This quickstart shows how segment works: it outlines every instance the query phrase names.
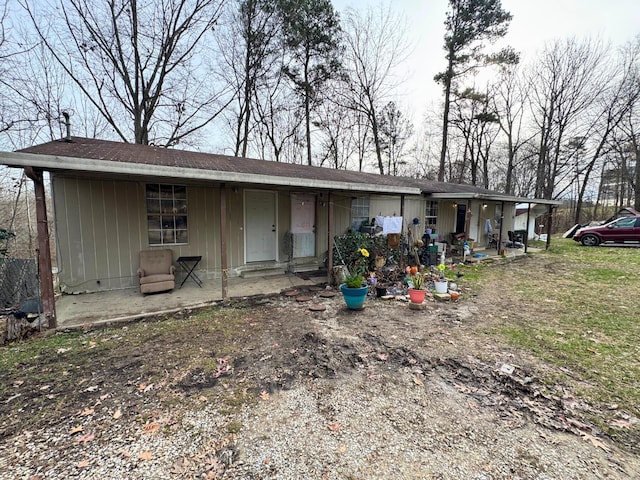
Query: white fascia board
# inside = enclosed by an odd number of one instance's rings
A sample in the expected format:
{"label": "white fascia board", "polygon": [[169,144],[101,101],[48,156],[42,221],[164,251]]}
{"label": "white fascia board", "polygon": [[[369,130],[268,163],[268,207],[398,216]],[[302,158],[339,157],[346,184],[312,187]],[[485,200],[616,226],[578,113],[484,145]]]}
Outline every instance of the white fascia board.
{"label": "white fascia board", "polygon": [[457,199],[471,199],[491,201],[521,203],[532,203],[548,205],[561,205],[562,201],[557,200],[539,199],[531,199],[524,197],[517,197],[506,195],[462,192],[458,193],[435,193],[427,194],[427,197],[438,199],[454,200]]}
{"label": "white fascia board", "polygon": [[54,172],[58,170],[105,173],[127,175],[162,177],[221,182],[300,187],[315,189],[337,190],[415,195],[421,195],[420,188],[320,180],[305,178],[242,173],[202,169],[144,164],[48,155],[13,152],[0,152],[0,160],[3,164],[14,167],[32,167]]}

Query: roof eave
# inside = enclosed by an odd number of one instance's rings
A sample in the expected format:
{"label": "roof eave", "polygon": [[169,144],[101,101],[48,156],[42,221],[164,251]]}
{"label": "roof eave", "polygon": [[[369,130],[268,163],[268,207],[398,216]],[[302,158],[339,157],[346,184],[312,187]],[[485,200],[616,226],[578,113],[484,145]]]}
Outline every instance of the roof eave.
{"label": "roof eave", "polygon": [[540,199],[536,198],[532,199],[524,197],[518,197],[506,195],[502,195],[493,193],[476,193],[462,192],[458,193],[454,192],[447,192],[445,193],[433,193],[427,194],[427,196],[435,199],[456,200],[465,199],[493,201],[501,201],[519,203],[533,203],[549,205],[561,205],[563,201],[555,200]]}
{"label": "roof eave", "polygon": [[421,195],[421,190],[416,187],[405,187],[394,185],[380,185],[367,183],[347,182],[296,177],[257,174],[172,166],[154,165],[82,158],[14,152],[1,152],[0,157],[3,163],[11,167],[30,167],[39,168],[51,172],[61,171],[70,172],[91,172],[132,176],[139,177],[181,178],[190,180],[209,181],[224,183],[240,183],[262,185],[283,186],[356,192],[365,192],[404,195]]}

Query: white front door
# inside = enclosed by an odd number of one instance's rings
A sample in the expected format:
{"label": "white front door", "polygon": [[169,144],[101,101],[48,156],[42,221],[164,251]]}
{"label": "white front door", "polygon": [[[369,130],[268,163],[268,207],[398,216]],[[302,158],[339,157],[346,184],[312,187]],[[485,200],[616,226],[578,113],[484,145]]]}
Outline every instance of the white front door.
{"label": "white front door", "polygon": [[292,194],[291,199],[292,208],[291,211],[291,232],[293,236],[293,258],[311,257],[315,256],[315,211],[316,207],[314,195]]}
{"label": "white front door", "polygon": [[276,260],[276,237],[277,233],[276,224],[276,192],[247,190],[245,193],[245,243],[246,247],[245,254],[246,262],[271,261]]}

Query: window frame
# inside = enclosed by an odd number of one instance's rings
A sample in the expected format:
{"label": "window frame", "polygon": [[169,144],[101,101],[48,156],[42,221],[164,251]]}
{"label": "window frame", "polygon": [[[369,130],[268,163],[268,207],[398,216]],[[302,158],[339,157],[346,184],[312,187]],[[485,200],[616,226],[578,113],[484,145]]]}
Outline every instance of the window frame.
{"label": "window frame", "polygon": [[[427,200],[425,207],[425,214],[424,218],[425,224],[425,230],[430,227],[433,231],[437,231],[437,223],[438,218],[439,202],[436,200]],[[430,221],[431,218],[434,221]]]}
{"label": "window frame", "polygon": [[[370,221],[370,200],[368,196],[363,196],[361,197],[354,197],[351,199],[350,218],[350,228],[352,232],[359,232],[362,225],[365,220],[367,225]],[[363,214],[366,207],[366,216]]]}
{"label": "window frame", "polygon": [[149,246],[170,246],[185,245],[189,243],[187,186],[178,184],[152,183],[145,183],[145,204],[147,220],[147,238]]}

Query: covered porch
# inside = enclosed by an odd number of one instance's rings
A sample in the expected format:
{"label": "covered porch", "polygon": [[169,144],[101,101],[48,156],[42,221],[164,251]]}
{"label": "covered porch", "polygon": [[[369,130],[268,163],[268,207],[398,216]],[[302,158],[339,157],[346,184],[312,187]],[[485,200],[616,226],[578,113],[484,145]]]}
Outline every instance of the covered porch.
{"label": "covered porch", "polygon": [[[147,317],[170,314],[186,309],[199,308],[215,304],[223,300],[221,279],[203,279],[201,288],[189,279],[180,289],[177,284],[173,291],[142,295],[138,288],[134,288],[77,294],[63,294],[56,299],[57,329],[63,329],[130,321]],[[250,278],[233,277],[228,280],[228,299],[237,299],[259,295],[273,295],[289,289],[304,287],[308,288],[326,282],[326,276],[311,276],[290,273],[281,275],[259,276]]]}

